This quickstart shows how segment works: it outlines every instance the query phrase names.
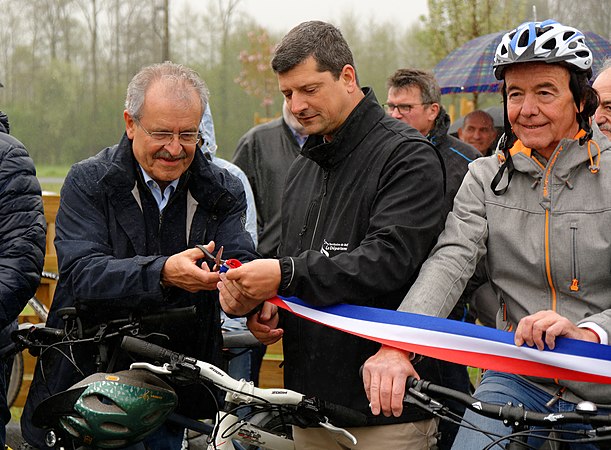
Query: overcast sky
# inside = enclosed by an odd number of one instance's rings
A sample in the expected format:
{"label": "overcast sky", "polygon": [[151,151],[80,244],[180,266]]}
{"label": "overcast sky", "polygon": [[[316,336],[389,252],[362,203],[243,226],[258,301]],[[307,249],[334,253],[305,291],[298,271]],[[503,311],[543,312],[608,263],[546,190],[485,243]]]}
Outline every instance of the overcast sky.
{"label": "overcast sky", "polygon": [[346,11],[352,11],[358,16],[363,15],[363,23],[367,23],[369,17],[373,17],[380,22],[390,22],[399,27],[401,23],[410,24],[417,20],[420,15],[427,13],[427,0],[304,0],[300,1],[288,0],[241,0],[238,8],[252,16],[262,25],[269,27],[272,31],[286,32],[299,23],[309,20],[322,20],[337,24]]}

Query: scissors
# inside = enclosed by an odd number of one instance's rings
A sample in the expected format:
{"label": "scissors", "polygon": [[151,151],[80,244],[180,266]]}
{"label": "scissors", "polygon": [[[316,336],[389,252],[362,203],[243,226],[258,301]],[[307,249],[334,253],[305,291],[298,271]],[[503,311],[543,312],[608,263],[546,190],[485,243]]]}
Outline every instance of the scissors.
{"label": "scissors", "polygon": [[204,259],[209,262],[214,264],[213,271],[219,271],[220,273],[224,273],[231,269],[236,268],[241,266],[241,262],[236,259],[229,259],[225,260],[221,259],[224,247],[222,245],[215,256],[210,252],[202,245],[197,244],[196,247],[204,253]]}

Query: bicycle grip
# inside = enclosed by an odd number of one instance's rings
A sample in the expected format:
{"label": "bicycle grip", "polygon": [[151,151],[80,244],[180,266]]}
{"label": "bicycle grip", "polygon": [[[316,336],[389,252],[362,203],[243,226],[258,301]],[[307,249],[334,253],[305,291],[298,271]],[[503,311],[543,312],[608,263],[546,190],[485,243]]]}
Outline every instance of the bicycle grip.
{"label": "bicycle grip", "polygon": [[181,355],[178,353],[152,343],[129,336],[124,336],[121,343],[121,348],[127,351],[147,358],[153,360],[164,363],[169,363],[180,359]]}
{"label": "bicycle grip", "polygon": [[337,404],[325,401],[321,401],[322,405],[320,410],[324,415],[328,416],[332,423],[336,418],[338,423],[344,423],[349,424],[350,427],[358,427],[367,425],[367,416],[362,412]]}

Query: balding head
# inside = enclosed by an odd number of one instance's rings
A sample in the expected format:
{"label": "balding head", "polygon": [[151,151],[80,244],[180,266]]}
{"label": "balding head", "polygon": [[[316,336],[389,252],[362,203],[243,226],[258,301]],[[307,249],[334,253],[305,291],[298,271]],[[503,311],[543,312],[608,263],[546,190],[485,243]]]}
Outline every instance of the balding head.
{"label": "balding head", "polygon": [[603,66],[603,70],[597,77],[593,84],[593,88],[597,91],[600,101],[599,105],[595,112],[594,119],[603,133],[611,140],[611,60],[607,60]]}

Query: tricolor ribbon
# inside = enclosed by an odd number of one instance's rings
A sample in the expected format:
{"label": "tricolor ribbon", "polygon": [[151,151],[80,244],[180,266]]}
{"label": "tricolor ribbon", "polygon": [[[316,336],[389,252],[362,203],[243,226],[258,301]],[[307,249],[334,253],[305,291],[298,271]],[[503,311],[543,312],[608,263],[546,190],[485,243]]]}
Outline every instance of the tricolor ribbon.
{"label": "tricolor ribbon", "polygon": [[519,347],[515,345],[512,333],[458,321],[397,311],[343,304],[320,308],[312,307],[295,297],[285,298],[277,297],[270,302],[303,318],[386,345],[423,355],[470,366],[530,376],[611,384],[611,346],[598,344],[566,338],[557,338],[554,351],[547,348],[543,351],[525,346]]}

